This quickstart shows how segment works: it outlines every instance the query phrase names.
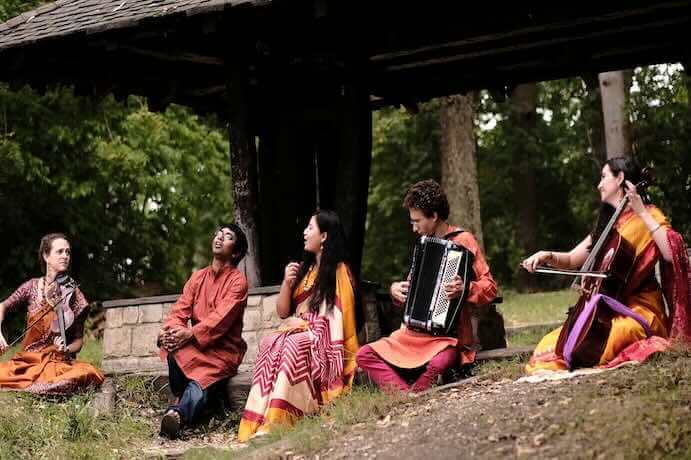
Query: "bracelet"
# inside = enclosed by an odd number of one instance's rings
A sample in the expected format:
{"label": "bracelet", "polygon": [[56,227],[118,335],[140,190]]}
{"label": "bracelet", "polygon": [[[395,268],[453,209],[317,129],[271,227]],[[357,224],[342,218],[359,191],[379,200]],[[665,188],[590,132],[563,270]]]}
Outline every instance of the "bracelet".
{"label": "bracelet", "polygon": [[662,225],[663,224],[659,224],[652,230],[651,231],[651,235],[653,235]]}

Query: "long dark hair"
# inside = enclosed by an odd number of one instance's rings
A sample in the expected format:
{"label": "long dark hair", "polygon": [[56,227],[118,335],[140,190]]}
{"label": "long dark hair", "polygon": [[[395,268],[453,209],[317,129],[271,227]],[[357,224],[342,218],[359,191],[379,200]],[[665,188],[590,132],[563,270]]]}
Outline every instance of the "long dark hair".
{"label": "long dark hair", "polygon": [[[613,175],[617,176],[620,172],[624,172],[624,181],[621,188],[625,190],[625,181],[629,181],[634,184],[638,183],[642,180],[641,167],[635,159],[627,157],[620,156],[608,159],[602,166],[608,165]],[[603,202],[600,209],[596,223],[591,234],[592,243],[594,244],[599,238],[607,224],[615,212],[615,208],[611,205]]]}
{"label": "long dark hair", "polygon": [[[326,300],[328,310],[334,307],[336,292],[336,273],[338,264],[346,261],[346,239],[344,230],[339,217],[333,210],[317,210],[312,216],[316,217],[316,222],[320,232],[328,234],[323,244],[319,269],[314,284],[315,292],[310,301],[310,310],[314,312],[318,311],[322,301]],[[302,281],[316,261],[315,254],[305,251],[303,257],[303,262],[299,270],[297,279]]]}

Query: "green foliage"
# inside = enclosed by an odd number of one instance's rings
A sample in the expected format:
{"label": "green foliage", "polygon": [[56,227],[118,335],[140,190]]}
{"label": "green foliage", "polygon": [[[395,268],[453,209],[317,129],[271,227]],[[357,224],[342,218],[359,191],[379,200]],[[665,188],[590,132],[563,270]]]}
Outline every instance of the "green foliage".
{"label": "green foliage", "polygon": [[408,187],[419,180],[430,178],[440,179],[438,101],[420,105],[420,112],[414,115],[402,109],[388,108],[374,113],[372,161],[368,205],[367,228],[362,269],[364,278],[380,282],[387,283],[405,276],[409,264],[408,257],[413,237],[410,227],[407,211],[402,208],[402,200]]}
{"label": "green foliage", "polygon": [[203,121],[183,107],[171,106],[163,113],[151,113],[140,98],[130,97],[124,105],[109,97],[98,101],[75,96],[70,88],[58,88],[41,95],[26,88],[15,93],[0,86],[0,161],[4,164],[0,181],[0,207],[5,211],[3,217],[4,237],[0,243],[0,253],[6,255],[0,262],[0,291],[7,292],[24,279],[38,274],[36,251],[40,236],[51,231],[66,231],[73,243],[73,271],[89,298],[101,299],[128,292],[147,283],[148,292],[177,292],[193,267],[205,263],[213,230],[218,221],[230,219],[231,193],[228,158],[228,144],[224,131],[214,126],[213,120]]}
{"label": "green foliage", "polygon": [[656,66],[640,68],[634,74],[635,89],[630,100],[630,110],[633,119],[634,137],[637,156],[643,163],[654,166],[658,183],[650,190],[654,203],[662,210],[671,221],[676,230],[682,233],[688,243],[691,236],[691,205],[689,199],[691,194],[691,107],[689,96],[690,80],[677,64],[676,66]]}
{"label": "green foliage", "polygon": [[[599,179],[600,162],[590,145],[591,126],[598,118],[601,108],[580,78],[538,83],[537,119],[534,132],[528,132],[514,124],[509,101],[498,101],[485,92],[481,93],[477,109],[478,174],[485,251],[494,275],[504,289],[515,286],[520,261],[529,254],[519,243],[517,209],[514,205],[513,160],[518,152],[531,152],[524,162],[535,170],[537,189],[537,243],[540,248],[569,250],[585,237],[593,225],[600,204],[596,186]],[[416,180],[429,177],[439,178],[439,138],[438,101],[423,105],[417,116],[398,109],[388,109],[377,112],[374,119],[372,170],[363,272],[368,279],[386,284],[403,276],[407,268],[412,235],[400,202],[407,187]],[[691,205],[688,199],[691,182],[691,111],[688,94],[690,85],[679,65],[646,67],[636,70],[629,112],[633,123],[636,155],[641,163],[655,166],[659,186],[652,188],[653,201],[672,219],[674,227],[688,239],[691,235]],[[540,277],[539,281],[545,289],[565,287],[566,280],[558,277]]]}
{"label": "green foliage", "polygon": [[34,0],[0,0],[0,22],[3,22],[23,12],[35,8],[46,1]]}

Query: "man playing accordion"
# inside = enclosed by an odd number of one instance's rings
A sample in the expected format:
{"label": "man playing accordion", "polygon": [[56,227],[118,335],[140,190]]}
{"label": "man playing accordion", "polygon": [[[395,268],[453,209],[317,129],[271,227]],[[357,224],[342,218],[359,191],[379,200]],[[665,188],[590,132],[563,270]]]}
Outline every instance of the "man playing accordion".
{"label": "man playing accordion", "polygon": [[[388,337],[379,340],[361,348],[356,356],[357,364],[378,387],[417,392],[426,390],[435,382],[437,377],[457,364],[464,365],[471,364],[475,359],[475,346],[471,323],[472,307],[490,303],[496,296],[496,285],[484,256],[474,236],[470,233],[447,223],[449,208],[447,197],[440,185],[432,179],[415,183],[407,192],[402,205],[408,209],[413,232],[420,236],[429,236],[446,239],[470,251],[473,255],[472,270],[476,276],[466,285],[460,276],[456,276],[442,287],[448,299],[457,299],[463,295],[464,289],[468,290],[458,321],[457,332],[454,336],[437,335],[403,326]],[[401,307],[405,304],[410,284],[410,273],[407,280],[391,283],[390,292],[393,302]]]}

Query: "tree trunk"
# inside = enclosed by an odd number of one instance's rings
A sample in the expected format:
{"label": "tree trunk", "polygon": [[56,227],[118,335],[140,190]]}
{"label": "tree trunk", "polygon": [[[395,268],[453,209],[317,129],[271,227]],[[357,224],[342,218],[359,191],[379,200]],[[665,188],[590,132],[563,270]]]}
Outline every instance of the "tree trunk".
{"label": "tree trunk", "polygon": [[685,84],[687,91],[687,104],[691,110],[691,62],[683,62],[684,74],[684,78]]}
{"label": "tree trunk", "polygon": [[603,106],[598,75],[594,74],[582,76],[588,92],[585,102],[586,113],[584,115],[586,119],[586,127],[591,157],[599,169],[607,158],[607,151],[604,128],[603,112],[602,108]]}
{"label": "tree trunk", "polygon": [[249,105],[246,99],[247,89],[247,77],[242,63],[235,63],[227,67],[227,85],[230,150],[229,155],[233,190],[234,216],[235,221],[246,235],[248,244],[248,252],[238,268],[245,273],[250,288],[260,286],[262,281],[259,257],[259,238],[257,225],[258,193],[257,154],[254,134],[249,123]]}
{"label": "tree trunk", "polygon": [[[533,159],[534,155],[533,146],[537,145],[535,140],[537,93],[537,85],[533,83],[517,85],[511,93],[511,122],[516,135],[512,137],[516,144],[512,158],[512,170],[513,202],[516,207],[518,219],[518,239],[519,247],[528,255],[536,251],[537,228],[536,177]],[[537,286],[535,277],[524,270],[518,270],[517,288],[522,291],[534,291]]]}
{"label": "tree trunk", "polygon": [[477,151],[474,133],[474,111],[473,107],[474,93],[470,92],[464,95],[456,95],[443,98],[440,111],[441,137],[441,166],[442,186],[448,197],[450,208],[449,222],[460,226],[474,234],[482,248],[483,240],[481,218],[481,211],[477,173]]}
{"label": "tree trunk", "polygon": [[630,157],[632,153],[631,129],[626,106],[630,82],[630,71],[613,71],[598,74],[600,85],[607,151],[607,159],[622,156]]}

